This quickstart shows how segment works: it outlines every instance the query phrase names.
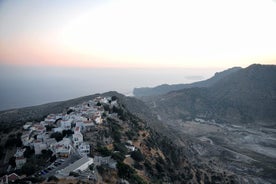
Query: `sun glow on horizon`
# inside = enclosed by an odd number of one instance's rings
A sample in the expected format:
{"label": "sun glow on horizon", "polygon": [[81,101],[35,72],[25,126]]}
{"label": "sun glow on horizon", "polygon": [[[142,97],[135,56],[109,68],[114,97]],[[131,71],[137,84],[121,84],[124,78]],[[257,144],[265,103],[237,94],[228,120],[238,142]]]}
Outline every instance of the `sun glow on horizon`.
{"label": "sun glow on horizon", "polygon": [[[37,14],[37,19],[30,21],[28,29],[22,24],[23,33],[13,30],[12,34],[7,31],[13,28],[14,22],[6,23],[0,12],[0,36],[2,40],[0,44],[0,63],[10,63],[19,64],[61,66],[106,67],[218,67],[247,66],[254,63],[276,64],[276,23],[276,3],[272,1],[253,0],[239,0],[227,1],[215,0],[205,1],[201,0],[193,1],[123,1],[107,1],[70,14],[74,7],[70,7],[67,13],[68,17],[59,15],[55,20],[53,15],[41,15],[37,12],[29,14],[31,18]],[[64,6],[60,6],[54,11],[58,11]],[[46,21],[39,20],[40,15]],[[34,0],[34,6],[38,6]],[[31,24],[33,21],[39,24]],[[48,21],[47,16],[51,17]],[[49,10],[52,10],[50,5]]]}

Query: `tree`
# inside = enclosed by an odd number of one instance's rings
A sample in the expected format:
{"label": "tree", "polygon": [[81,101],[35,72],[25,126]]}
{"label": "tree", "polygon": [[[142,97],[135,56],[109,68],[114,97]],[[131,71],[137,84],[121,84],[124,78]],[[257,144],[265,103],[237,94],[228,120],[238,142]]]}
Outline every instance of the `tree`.
{"label": "tree", "polygon": [[50,176],[47,181],[49,182],[54,181],[54,182],[58,182],[60,180],[55,176]]}
{"label": "tree", "polygon": [[142,165],[138,162],[135,161],[134,165],[133,165],[135,169],[142,170],[143,170],[143,165]]}
{"label": "tree", "polygon": [[2,158],[5,154],[3,150],[4,150],[2,146],[0,146],[0,159],[2,159]]}
{"label": "tree", "polygon": [[98,147],[97,150],[102,156],[110,156],[111,155],[111,151],[109,150],[105,147]]}
{"label": "tree", "polygon": [[114,150],[121,152],[120,153],[125,155],[125,153],[126,155],[128,151],[124,144],[120,143],[114,143]]}
{"label": "tree", "polygon": [[117,153],[112,153],[112,158],[117,161],[119,162],[123,162],[124,158],[125,160],[125,155],[124,155],[120,152],[115,152]]}
{"label": "tree", "polygon": [[22,142],[20,138],[10,137],[9,137],[5,144],[5,148],[12,148],[14,146],[21,147],[22,146]]}
{"label": "tree", "polygon": [[53,153],[51,150],[43,150],[41,151],[42,155],[41,154],[42,158],[45,158],[46,159],[51,157]]}
{"label": "tree", "polygon": [[99,172],[102,176],[105,171],[106,170],[104,166],[100,165],[96,167],[98,172]]}
{"label": "tree", "polygon": [[135,161],[139,162],[144,160],[144,157],[140,150],[136,150],[132,152],[131,151],[131,156]]}
{"label": "tree", "polygon": [[69,109],[67,112],[67,114],[69,114],[75,111],[73,109]]}
{"label": "tree", "polygon": [[54,126],[48,125],[44,126],[46,127],[46,131],[49,132],[53,129],[51,128],[54,128]]}
{"label": "tree", "polygon": [[30,146],[27,146],[25,147],[26,149],[24,153],[24,157],[26,158],[30,158],[35,152],[33,148],[32,150]]}
{"label": "tree", "polygon": [[117,97],[116,96],[112,96],[111,99],[113,101],[117,100]]}
{"label": "tree", "polygon": [[12,168],[15,168],[16,166],[15,158],[16,159],[14,156],[10,158],[9,161],[9,166],[10,164]]}
{"label": "tree", "polygon": [[22,168],[21,167],[22,174],[27,174],[25,175],[29,176],[35,173],[36,169],[36,165],[32,162],[28,162],[24,164]]}
{"label": "tree", "polygon": [[80,174],[75,172],[71,172],[70,171],[69,176],[78,177],[79,175]]}
{"label": "tree", "polygon": [[89,169],[92,171],[94,171],[94,166],[95,166],[93,162],[90,166],[89,164]]}
{"label": "tree", "polygon": [[62,134],[59,132],[54,132],[56,133],[52,133],[50,137],[53,138],[55,138],[57,142],[61,141],[63,138],[63,134]]}
{"label": "tree", "polygon": [[118,162],[117,165],[118,172],[118,176],[121,178],[127,179],[131,177],[131,175],[135,174],[135,170],[128,165],[123,163],[124,162]]}
{"label": "tree", "polygon": [[62,133],[63,137],[67,137],[75,133],[71,130],[63,130]]}

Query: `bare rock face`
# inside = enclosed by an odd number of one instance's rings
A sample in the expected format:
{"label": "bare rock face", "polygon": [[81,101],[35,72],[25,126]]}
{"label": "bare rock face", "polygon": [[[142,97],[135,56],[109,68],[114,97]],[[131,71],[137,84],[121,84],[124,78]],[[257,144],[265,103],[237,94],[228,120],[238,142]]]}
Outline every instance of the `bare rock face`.
{"label": "bare rock face", "polygon": [[[211,171],[219,171],[227,173],[233,173],[241,183],[275,183],[276,162],[274,162],[276,153],[276,139],[275,128],[276,116],[275,112],[276,106],[276,65],[252,65],[247,68],[242,69],[216,82],[213,86],[201,88],[192,88],[175,91],[162,95],[152,97],[142,98],[158,119],[164,123],[161,125],[167,129],[166,135],[170,135],[171,140],[178,140],[176,145],[181,146],[183,153],[188,159],[193,164]],[[159,130],[164,132],[163,128]]]}

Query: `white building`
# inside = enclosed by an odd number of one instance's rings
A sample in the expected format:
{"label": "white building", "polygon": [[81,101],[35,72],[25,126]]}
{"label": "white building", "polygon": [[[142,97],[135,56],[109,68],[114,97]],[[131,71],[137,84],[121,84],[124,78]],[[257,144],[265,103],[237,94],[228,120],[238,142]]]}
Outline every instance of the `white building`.
{"label": "white building", "polygon": [[118,105],[118,104],[116,100],[111,102],[111,107],[115,106],[116,108]]}
{"label": "white building", "polygon": [[[84,125],[83,121],[77,121],[76,123],[76,127],[83,127],[83,123]],[[86,120],[87,120],[87,119],[86,118]]]}
{"label": "white building", "polygon": [[62,133],[63,129],[64,128],[59,127],[58,128],[54,128],[53,130],[54,132],[58,132]]}
{"label": "white building", "polygon": [[67,120],[62,120],[60,123],[60,127],[64,130],[70,130],[71,129],[71,125],[73,121],[74,120],[71,119]]}
{"label": "white building", "polygon": [[26,158],[22,157],[16,157],[15,161],[16,165],[16,169],[21,169],[22,167],[26,162]]}
{"label": "white building", "polygon": [[22,136],[21,137],[22,144],[25,146],[29,146],[31,141],[32,141],[30,138],[30,132],[24,132]]}
{"label": "white building", "polygon": [[100,102],[106,104],[110,103],[109,102],[107,98],[105,97],[101,99]]}
{"label": "white building", "polygon": [[33,123],[31,122],[27,122],[24,126],[23,124],[23,129],[26,130],[27,130],[31,127]]}
{"label": "white building", "polygon": [[103,120],[102,120],[101,116],[98,116],[94,118],[95,123],[98,124],[102,124]]}
{"label": "white building", "polygon": [[81,127],[80,126],[76,126],[74,129],[74,134],[80,133],[81,131]]}
{"label": "white building", "polygon": [[59,142],[58,142],[51,147],[52,151],[56,154],[57,157],[68,157],[71,153],[72,148],[70,142],[71,144],[71,140],[68,138],[63,138],[63,140]]}
{"label": "white building", "polygon": [[4,176],[0,178],[0,184],[6,184],[13,183],[17,180],[21,178],[15,173],[11,173],[13,174],[5,175]]}
{"label": "white building", "polygon": [[107,165],[111,168],[116,168],[117,163],[113,158],[112,160],[111,156],[104,157],[100,156],[95,156],[94,159],[94,163],[96,166],[101,165]]}
{"label": "white building", "polygon": [[55,138],[49,138],[44,141],[45,143],[49,148],[56,144],[57,142]]}
{"label": "white building", "polygon": [[42,133],[44,134],[38,134],[37,136],[37,140],[39,140],[43,142],[46,142],[44,141],[50,137],[51,136],[47,133]]}
{"label": "white building", "polygon": [[78,151],[81,156],[87,156],[88,153],[89,155],[90,151],[90,145],[87,143],[84,142],[82,143],[78,146]]}
{"label": "white building", "polygon": [[132,152],[136,150],[135,146],[130,145],[132,146],[126,145],[125,145],[128,150]]}
{"label": "white building", "polygon": [[59,171],[59,174],[64,177],[69,176],[70,172],[80,172],[86,170],[89,166],[89,165],[93,164],[93,158],[88,157],[84,157],[71,164],[65,168]]}
{"label": "white building", "polygon": [[16,157],[23,157],[24,153],[26,149],[27,148],[17,148],[17,150],[15,154],[13,155]]}
{"label": "white building", "polygon": [[31,130],[35,131],[39,134],[42,134],[46,132],[46,127],[42,126],[44,125],[38,124],[34,124],[31,128]]}
{"label": "white building", "polygon": [[54,114],[49,114],[44,120],[44,122],[48,123],[46,124],[51,124],[55,123],[55,122],[57,118],[58,117]]}
{"label": "white building", "polygon": [[24,153],[26,149],[24,148],[25,149],[21,148],[17,148],[17,150],[15,154],[14,154],[16,166],[16,169],[21,169],[22,167],[26,162],[26,158],[24,158]]}
{"label": "white building", "polygon": [[83,141],[83,135],[79,132],[75,132],[77,133],[74,133],[72,137],[74,138],[72,139],[74,147],[78,147]]}
{"label": "white building", "polygon": [[35,141],[33,144],[35,152],[35,155],[37,155],[41,154],[42,149],[43,150],[47,150],[47,145],[46,144],[41,142],[42,141]]}
{"label": "white building", "polygon": [[83,122],[83,126],[85,131],[90,131],[94,126],[95,128],[95,126],[94,122],[90,120],[91,121],[85,121]]}

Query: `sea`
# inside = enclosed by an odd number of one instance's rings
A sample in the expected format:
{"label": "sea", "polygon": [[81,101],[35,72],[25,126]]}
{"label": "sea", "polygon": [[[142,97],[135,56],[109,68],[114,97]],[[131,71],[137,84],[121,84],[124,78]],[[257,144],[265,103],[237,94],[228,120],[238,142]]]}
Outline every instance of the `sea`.
{"label": "sea", "polygon": [[56,67],[34,66],[24,66],[0,65],[0,111],[4,110],[38,105],[58,101],[62,101],[83,96],[110,91],[116,91],[125,95],[132,96],[134,87],[152,87],[163,84],[169,84],[190,83],[207,79],[213,76],[215,72],[224,70],[219,68],[134,68],[91,68],[69,67]]}

